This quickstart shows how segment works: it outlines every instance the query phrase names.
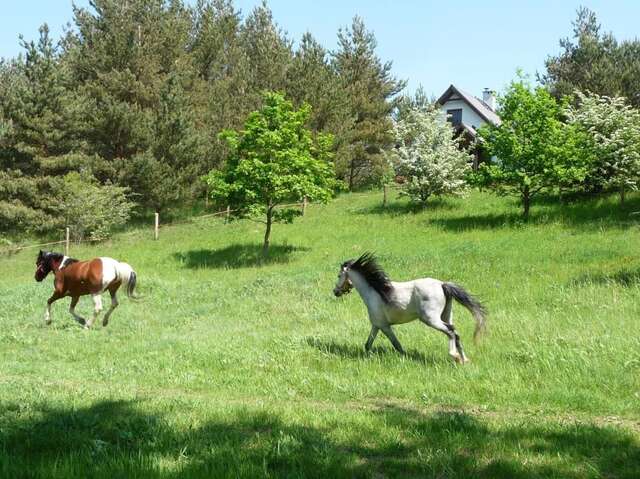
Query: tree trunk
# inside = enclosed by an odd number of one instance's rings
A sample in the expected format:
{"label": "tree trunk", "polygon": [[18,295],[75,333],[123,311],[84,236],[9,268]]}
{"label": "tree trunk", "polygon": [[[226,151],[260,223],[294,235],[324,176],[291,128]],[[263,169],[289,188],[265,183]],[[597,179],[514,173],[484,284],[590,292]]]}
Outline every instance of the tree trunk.
{"label": "tree trunk", "polygon": [[353,189],[355,178],[355,161],[353,158],[350,163],[349,174],[349,178],[348,187],[349,191],[353,191]]}
{"label": "tree trunk", "polygon": [[529,218],[530,203],[531,199],[529,186],[525,186],[524,190],[522,192],[523,218],[524,216],[524,218],[526,222]]}
{"label": "tree trunk", "polygon": [[268,256],[269,242],[272,224],[272,206],[269,206],[267,212],[266,229],[265,233],[263,246],[262,251],[262,255],[265,259]]}

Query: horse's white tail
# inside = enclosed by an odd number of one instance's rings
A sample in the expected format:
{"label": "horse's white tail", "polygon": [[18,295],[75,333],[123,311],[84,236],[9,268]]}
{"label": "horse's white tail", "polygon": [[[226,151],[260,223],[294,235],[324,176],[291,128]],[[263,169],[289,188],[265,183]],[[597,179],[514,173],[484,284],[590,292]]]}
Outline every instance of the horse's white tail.
{"label": "horse's white tail", "polygon": [[486,329],[485,320],[487,312],[485,307],[479,301],[460,286],[453,283],[443,282],[442,286],[444,293],[448,300],[452,298],[465,307],[471,312],[476,321],[476,325],[474,333],[474,341],[478,340],[481,334]]}
{"label": "horse's white tail", "polygon": [[136,300],[137,296],[133,296],[134,291],[137,281],[137,276],[134,270],[129,264],[121,262],[116,263],[116,273],[118,278],[123,285],[126,285],[127,296]]}

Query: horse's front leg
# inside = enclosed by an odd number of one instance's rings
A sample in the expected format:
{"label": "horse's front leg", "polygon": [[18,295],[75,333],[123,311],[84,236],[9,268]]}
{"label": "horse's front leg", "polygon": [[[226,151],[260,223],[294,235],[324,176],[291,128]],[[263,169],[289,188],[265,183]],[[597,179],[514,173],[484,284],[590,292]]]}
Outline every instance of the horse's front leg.
{"label": "horse's front leg", "polygon": [[59,299],[63,297],[64,296],[58,293],[59,292],[54,292],[52,296],[47,300],[47,305],[44,317],[45,323],[45,324],[50,325],[52,321],[51,316],[51,304]]}
{"label": "horse's front leg", "polygon": [[86,324],[86,320],[75,312],[75,308],[79,300],[79,296],[73,296],[71,301],[70,308],[69,310],[72,315],[74,318],[79,324],[84,326]]}
{"label": "horse's front leg", "polygon": [[373,325],[371,327],[370,333],[367,340],[365,344],[365,351],[368,352],[370,351],[374,341],[378,333],[379,329],[377,326]]}
{"label": "horse's front leg", "polygon": [[401,354],[401,355],[405,355],[405,352],[396,336],[395,335],[389,324],[384,327],[380,328],[390,341],[397,352]]}

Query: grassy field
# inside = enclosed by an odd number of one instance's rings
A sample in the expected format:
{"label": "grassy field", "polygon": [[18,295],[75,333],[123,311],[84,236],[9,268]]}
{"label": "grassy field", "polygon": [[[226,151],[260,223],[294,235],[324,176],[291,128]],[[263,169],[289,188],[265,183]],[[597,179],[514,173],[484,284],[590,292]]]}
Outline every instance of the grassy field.
{"label": "grassy field", "polygon": [[[552,201],[534,206],[530,223],[522,224],[513,201],[475,192],[468,198],[435,202],[426,211],[415,211],[398,199],[382,210],[380,193],[345,194],[328,206],[310,206],[307,215],[292,225],[275,225],[271,259],[266,265],[257,263],[263,226],[250,222],[204,221],[162,229],[160,241],[151,241],[149,230],[91,247],[74,247],[75,257],[112,256],[134,265],[139,277],[140,302],[123,299],[107,328],[80,329],[67,312],[69,299],[54,304],[52,326],[43,325],[43,310],[52,288],[50,277],[41,285],[33,280],[35,251],[0,259],[0,474],[4,477],[162,477],[338,477],[637,478],[640,474],[640,235],[639,223],[640,197],[633,195],[622,209],[613,198],[560,206]],[[490,310],[487,336],[477,345],[472,344],[473,319],[459,305],[453,312],[471,363],[460,367],[449,360],[445,336],[416,322],[395,329],[409,355],[400,358],[381,334],[370,356],[362,351],[369,327],[364,306],[356,293],[337,299],[331,295],[340,262],[374,249],[393,280],[429,276],[459,282],[483,299]],[[90,315],[91,300],[81,299],[79,312]]]}

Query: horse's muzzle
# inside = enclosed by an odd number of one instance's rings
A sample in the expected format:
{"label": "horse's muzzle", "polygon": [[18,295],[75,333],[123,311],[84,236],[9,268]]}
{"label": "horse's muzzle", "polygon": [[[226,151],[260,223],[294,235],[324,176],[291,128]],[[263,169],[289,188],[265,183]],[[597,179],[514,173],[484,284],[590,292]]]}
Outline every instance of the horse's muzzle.
{"label": "horse's muzzle", "polygon": [[49,272],[45,272],[43,268],[40,265],[36,270],[34,277],[37,282],[42,282],[46,277],[48,273]]}

